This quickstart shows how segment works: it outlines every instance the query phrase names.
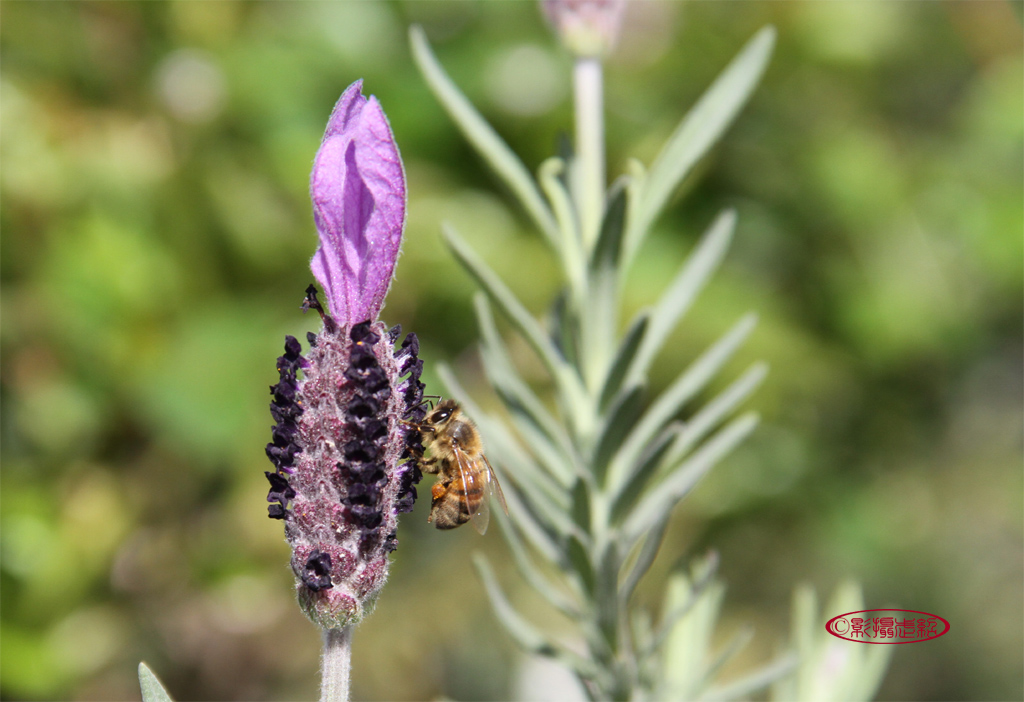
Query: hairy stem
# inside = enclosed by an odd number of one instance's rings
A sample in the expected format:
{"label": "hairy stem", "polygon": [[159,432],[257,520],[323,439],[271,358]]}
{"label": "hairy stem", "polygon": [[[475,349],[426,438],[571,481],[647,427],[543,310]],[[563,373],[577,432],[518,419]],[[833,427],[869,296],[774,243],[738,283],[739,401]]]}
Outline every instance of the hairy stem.
{"label": "hairy stem", "polygon": [[323,634],[323,650],[321,666],[322,679],[321,686],[320,702],[347,702],[349,698],[349,689],[351,666],[351,627],[345,627],[340,629],[324,629]]}

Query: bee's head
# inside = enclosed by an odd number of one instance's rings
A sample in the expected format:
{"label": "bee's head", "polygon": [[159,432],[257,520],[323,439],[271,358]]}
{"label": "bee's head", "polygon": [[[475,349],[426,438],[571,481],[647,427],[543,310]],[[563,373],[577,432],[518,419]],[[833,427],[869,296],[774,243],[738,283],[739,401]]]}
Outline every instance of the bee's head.
{"label": "bee's head", "polygon": [[442,401],[427,414],[424,424],[434,427],[439,427],[444,425],[451,421],[461,411],[458,405],[453,399],[448,399]]}

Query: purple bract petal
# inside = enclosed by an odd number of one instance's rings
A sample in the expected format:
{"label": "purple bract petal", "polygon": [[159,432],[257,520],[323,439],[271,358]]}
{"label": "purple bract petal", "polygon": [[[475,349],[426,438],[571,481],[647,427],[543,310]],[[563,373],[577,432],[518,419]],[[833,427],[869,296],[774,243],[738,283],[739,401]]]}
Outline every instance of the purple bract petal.
{"label": "purple bract petal", "polygon": [[333,110],[311,174],[311,195],[320,244],[311,261],[312,272],[325,292],[331,313],[338,322],[345,326],[376,319],[391,281],[400,245],[405,216],[406,189],[402,163],[386,117],[375,97],[366,98],[361,94],[362,80],[352,84],[343,94]]}

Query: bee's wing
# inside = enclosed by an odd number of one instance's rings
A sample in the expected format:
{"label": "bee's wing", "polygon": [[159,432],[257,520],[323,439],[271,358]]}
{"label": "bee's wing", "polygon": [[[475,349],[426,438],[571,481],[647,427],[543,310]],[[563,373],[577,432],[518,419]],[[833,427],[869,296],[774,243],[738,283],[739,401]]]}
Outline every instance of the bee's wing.
{"label": "bee's wing", "polygon": [[487,456],[483,456],[483,460],[487,464],[488,472],[488,479],[487,496],[496,495],[504,513],[508,515],[507,505],[504,497],[502,489],[493,468],[486,457]]}
{"label": "bee's wing", "polygon": [[474,461],[461,449],[457,443],[453,442],[452,446],[455,462],[460,472],[464,489],[468,491],[483,481],[481,498],[475,506],[471,506],[468,500],[464,499],[470,520],[474,527],[481,535],[485,534],[489,523],[489,513],[488,494],[489,474],[488,470],[481,470],[482,466],[475,465]]}

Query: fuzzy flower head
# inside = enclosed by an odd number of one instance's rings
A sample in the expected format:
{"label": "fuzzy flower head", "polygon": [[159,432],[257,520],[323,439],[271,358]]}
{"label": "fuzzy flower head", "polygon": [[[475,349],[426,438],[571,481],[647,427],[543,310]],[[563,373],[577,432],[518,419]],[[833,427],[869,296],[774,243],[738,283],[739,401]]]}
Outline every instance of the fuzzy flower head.
{"label": "fuzzy flower head", "polygon": [[620,32],[626,0],[542,0],[541,5],[544,14],[557,33],[563,45],[578,56],[591,57],[598,57],[606,55],[614,48]]}
{"label": "fuzzy flower head", "polygon": [[376,320],[392,277],[404,226],[406,192],[402,165],[388,122],[376,99],[362,96],[360,80],[347,89],[334,108],[312,170],[311,194],[320,244],[311,262],[311,270],[325,293],[327,310],[311,284],[302,307],[318,311],[324,325],[318,334],[308,333],[309,350],[304,355],[297,339],[286,336],[285,353],[278,360],[279,382],[272,387],[273,440],[266,449],[276,471],[265,473],[270,483],[269,517],[284,520],[299,603],[310,619],[325,629],[339,628],[359,621],[369,611],[388,574],[388,554],[396,548],[397,515],[412,509],[420,474],[414,457],[421,449],[418,435],[401,420],[421,421],[423,414],[417,337],[411,333],[396,347],[401,331]]}

